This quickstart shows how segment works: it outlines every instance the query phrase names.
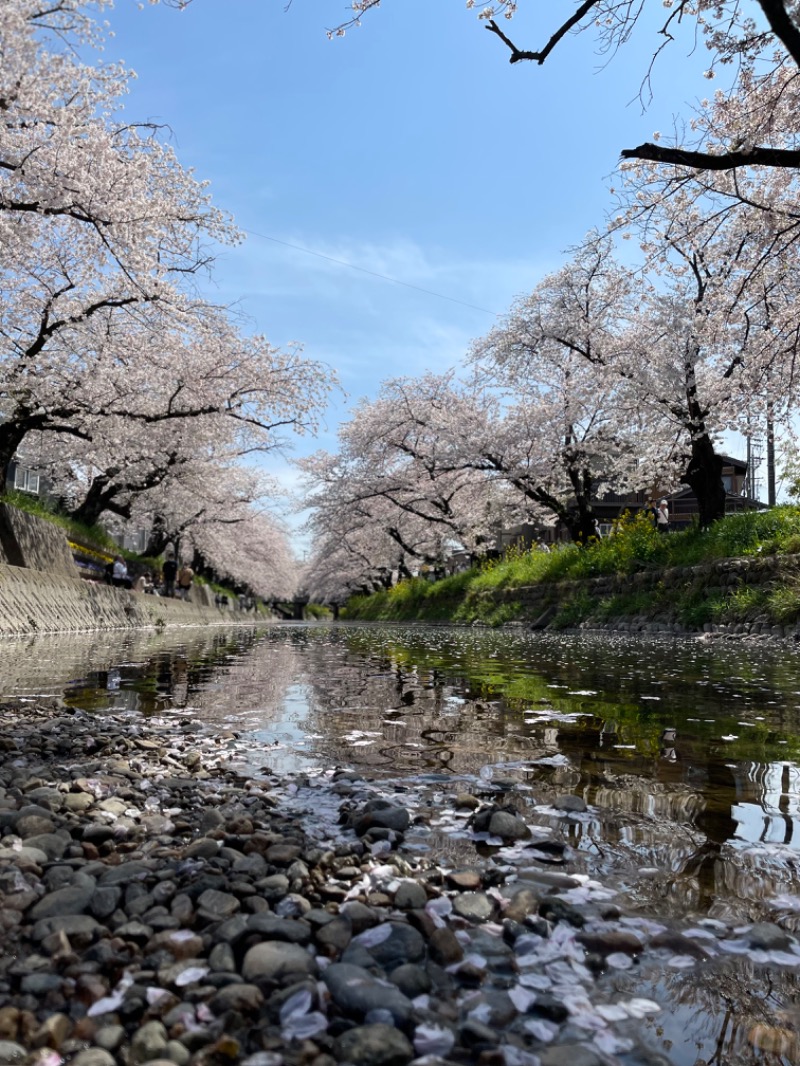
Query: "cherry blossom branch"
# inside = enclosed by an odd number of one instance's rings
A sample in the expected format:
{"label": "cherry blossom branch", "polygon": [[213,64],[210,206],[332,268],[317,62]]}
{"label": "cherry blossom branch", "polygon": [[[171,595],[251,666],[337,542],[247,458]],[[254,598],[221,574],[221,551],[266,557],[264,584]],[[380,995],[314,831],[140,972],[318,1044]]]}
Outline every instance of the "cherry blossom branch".
{"label": "cherry blossom branch", "polygon": [[698,170],[723,171],[759,165],[778,168],[797,168],[800,164],[800,149],[783,149],[758,146],[718,153],[703,152],[646,142],[635,148],[621,150],[622,159],[631,159],[682,166]]}
{"label": "cherry blossom branch", "polygon": [[485,28],[497,36],[511,51],[509,62],[514,63],[527,60],[542,65],[553,50],[558,44],[588,13],[592,8],[597,6],[600,0],[584,0],[571,17],[567,19],[551,37],[542,50],[536,51],[520,49],[512,42],[493,19],[488,22]]}

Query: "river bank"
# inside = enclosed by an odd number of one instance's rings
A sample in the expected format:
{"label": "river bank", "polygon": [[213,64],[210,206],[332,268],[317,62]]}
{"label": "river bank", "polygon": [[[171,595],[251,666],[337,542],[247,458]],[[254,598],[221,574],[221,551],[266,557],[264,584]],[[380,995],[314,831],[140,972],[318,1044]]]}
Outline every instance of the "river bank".
{"label": "river bank", "polygon": [[[781,977],[800,970],[800,949],[788,900],[749,923],[708,919],[682,926],[640,916],[610,888],[574,870],[568,825],[593,814],[575,795],[564,795],[548,805],[563,834],[530,825],[497,783],[456,793],[434,810],[412,789],[372,784],[353,773],[246,775],[242,769],[246,753],[233,731],[212,731],[183,714],[151,719],[71,713],[57,700],[50,706],[9,702],[0,709],[0,913],[4,950],[0,971],[0,1063],[26,1066],[244,1063],[248,1066],[392,1066],[479,1063],[483,1066],[664,1066],[676,1062],[654,1036],[678,1007],[657,980],[661,972],[694,982],[739,982],[742,1054],[769,1051],[793,1061],[799,1050],[794,1023],[780,1014]],[[472,838],[485,854],[466,866],[418,852],[419,833],[438,825],[439,831]],[[769,1004],[760,1005],[753,991],[767,969],[774,988]]]}
{"label": "river bank", "polygon": [[246,624],[252,625],[257,619],[254,615],[214,605],[212,596],[198,585],[192,591],[192,600],[188,601],[141,594],[57,572],[0,564],[0,636],[103,630]]}
{"label": "river bank", "polygon": [[661,535],[640,516],[619,524],[614,535],[582,545],[555,545],[550,552],[511,550],[502,558],[480,562],[472,569],[436,581],[420,576],[368,595],[352,596],[341,616],[354,621],[421,621],[495,625],[522,624],[538,630],[595,629],[626,633],[761,635],[795,638],[800,634],[800,508],[783,506],[770,511],[732,515],[708,529]]}

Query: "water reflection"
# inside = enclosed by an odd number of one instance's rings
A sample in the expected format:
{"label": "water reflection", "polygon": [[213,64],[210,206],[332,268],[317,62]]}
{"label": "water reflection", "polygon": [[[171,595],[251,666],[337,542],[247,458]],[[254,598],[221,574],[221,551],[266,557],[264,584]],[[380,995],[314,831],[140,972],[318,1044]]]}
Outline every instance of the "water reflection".
{"label": "water reflection", "polygon": [[[24,639],[0,644],[0,695],[60,695],[75,707],[146,714],[185,713],[251,738],[247,769],[293,770],[334,765],[353,767],[374,776],[423,779],[439,790],[486,787],[521,807],[540,805],[529,817],[550,823],[592,868],[627,885],[640,906],[678,911],[739,907],[743,920],[757,900],[791,889],[800,837],[800,657],[791,649],[685,642],[554,636],[468,630],[277,625],[253,630],[182,630]],[[590,807],[586,817],[567,823],[540,810],[563,792],[581,796]],[[658,871],[642,879],[642,867]]]}
{"label": "water reflection", "polygon": [[[475,847],[465,836],[437,831],[434,813],[446,807],[447,792],[469,790],[515,805],[571,847],[571,870],[587,870],[620,887],[629,909],[654,918],[721,919],[732,925],[771,915],[789,930],[800,931],[800,909],[794,909],[800,863],[800,658],[793,648],[539,635],[468,630],[282,625],[250,630],[190,630],[37,638],[0,643],[0,696],[61,696],[71,705],[98,713],[126,710],[133,715],[188,714],[248,738],[244,771],[299,770],[335,765],[352,767],[371,775],[412,782],[427,795],[430,826],[420,825],[416,839],[456,865],[470,861]],[[669,999],[674,1008],[653,1022],[653,1039],[680,1065],[798,1061],[797,1019],[783,1007],[798,991],[793,973],[769,976],[739,957],[722,969],[620,974],[637,994]],[[586,801],[587,811],[567,818],[548,805],[566,792]]]}

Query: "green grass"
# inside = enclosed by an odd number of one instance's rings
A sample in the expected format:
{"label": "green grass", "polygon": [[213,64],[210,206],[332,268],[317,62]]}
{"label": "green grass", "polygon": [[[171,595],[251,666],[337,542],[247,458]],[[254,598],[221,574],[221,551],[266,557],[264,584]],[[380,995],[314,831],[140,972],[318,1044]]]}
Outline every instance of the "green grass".
{"label": "green grass", "polygon": [[[523,611],[510,590],[546,583],[583,580],[603,576],[632,576],[641,572],[695,566],[724,559],[800,553],[800,507],[794,505],[728,516],[705,531],[697,528],[665,535],[659,534],[645,515],[625,516],[616,523],[614,534],[581,547],[573,544],[559,545],[549,552],[513,549],[500,560],[483,563],[466,572],[432,583],[416,577],[371,596],[352,598],[342,617],[367,620],[447,620],[498,624],[518,618]],[[793,621],[800,615],[800,583],[784,582],[777,588],[740,588],[723,595],[694,587],[617,595],[601,601],[591,600],[583,590],[559,599],[559,610],[552,626],[566,628],[589,616],[601,620],[634,615],[654,619],[669,615],[690,626],[699,628],[706,622],[749,621],[762,616],[777,622]]]}
{"label": "green grass", "polygon": [[1,501],[15,508],[50,522],[65,530],[70,539],[116,553],[121,549],[101,525],[88,526],[60,513],[40,497],[10,489],[2,497]]}
{"label": "green grass", "polygon": [[305,609],[306,615],[316,620],[325,621],[329,620],[333,618],[333,614],[332,610],[324,605],[315,603],[308,603]]}

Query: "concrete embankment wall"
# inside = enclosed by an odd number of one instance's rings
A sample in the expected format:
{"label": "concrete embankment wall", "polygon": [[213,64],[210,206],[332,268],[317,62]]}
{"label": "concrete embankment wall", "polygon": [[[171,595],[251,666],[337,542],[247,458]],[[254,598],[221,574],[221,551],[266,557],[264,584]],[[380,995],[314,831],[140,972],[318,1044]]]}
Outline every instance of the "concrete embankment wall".
{"label": "concrete embankment wall", "polygon": [[136,593],[77,578],[15,566],[0,565],[0,635],[86,631],[102,629],[129,629],[158,626],[215,625],[254,622],[254,616],[209,605],[205,601],[205,589],[196,586],[192,594],[197,602],[186,602]]}
{"label": "concrete embankment wall", "polygon": [[[729,595],[738,590],[748,588],[773,588],[789,584],[797,586],[800,597],[800,555],[785,555],[726,559],[689,567],[678,567],[654,571],[644,571],[624,577],[613,576],[494,590],[489,594],[495,603],[513,603],[521,605],[521,619],[537,628],[546,628],[561,605],[581,596],[598,603],[615,596],[627,596],[637,593],[650,593],[662,602],[688,593],[703,596]],[[639,617],[613,619],[600,623],[589,618],[580,627],[628,632],[639,631],[685,633],[694,631],[681,623],[666,610],[660,614],[649,612]],[[731,623],[705,623],[704,632],[762,633],[781,637],[800,636],[800,626],[795,622],[779,626],[768,618],[757,616],[746,621]]]}
{"label": "concrete embankment wall", "polygon": [[0,635],[6,635],[146,628],[165,626],[253,624],[255,616],[215,606],[212,593],[206,586],[196,584],[192,590],[192,601],[188,602],[135,593],[82,578],[63,531],[51,523],[0,503]]}

